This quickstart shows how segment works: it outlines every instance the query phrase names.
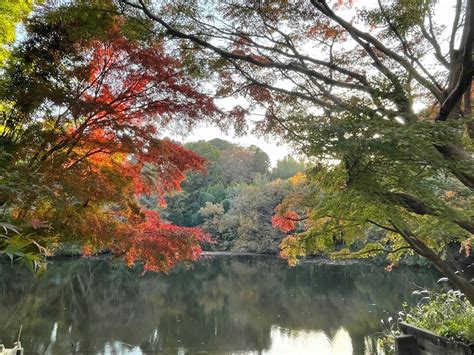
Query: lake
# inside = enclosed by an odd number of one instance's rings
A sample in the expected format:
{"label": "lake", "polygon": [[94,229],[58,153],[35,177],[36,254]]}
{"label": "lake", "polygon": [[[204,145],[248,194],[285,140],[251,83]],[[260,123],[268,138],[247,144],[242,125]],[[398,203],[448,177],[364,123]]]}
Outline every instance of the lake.
{"label": "lake", "polygon": [[380,354],[375,337],[382,329],[381,320],[396,315],[403,301],[410,301],[412,292],[417,286],[433,286],[438,278],[436,273],[427,269],[402,267],[388,273],[382,267],[362,264],[330,265],[308,262],[290,269],[283,260],[273,257],[254,257],[208,256],[191,265],[180,266],[167,275],[148,273],[144,275],[109,259],[85,259],[52,262],[41,279],[36,279],[25,270],[3,266],[0,272],[0,342],[11,347],[19,328],[23,324],[21,340],[27,354],[276,354]]}

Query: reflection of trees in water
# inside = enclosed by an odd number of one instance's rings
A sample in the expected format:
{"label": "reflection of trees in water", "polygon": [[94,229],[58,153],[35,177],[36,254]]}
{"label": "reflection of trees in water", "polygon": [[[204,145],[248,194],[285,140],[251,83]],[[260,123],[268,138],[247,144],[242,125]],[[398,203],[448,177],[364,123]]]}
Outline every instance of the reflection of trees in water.
{"label": "reflection of trees in water", "polygon": [[[283,262],[273,258],[226,258],[220,257],[201,261],[188,270],[183,267],[167,275],[148,274],[142,277],[137,272],[105,260],[82,260],[52,264],[44,277],[37,282],[29,275],[3,269],[0,275],[0,323],[2,328],[12,316],[18,317],[11,322],[11,330],[1,331],[3,341],[10,342],[20,323],[24,325],[24,345],[29,349],[43,350],[51,346],[54,353],[69,352],[73,349],[103,351],[107,343],[116,340],[148,350],[179,347],[201,349],[256,350],[268,348],[271,342],[270,333],[272,325],[294,330],[314,329],[324,331],[331,339],[341,326],[348,330],[355,348],[364,348],[364,336],[380,331],[380,318],[389,316],[381,312],[395,313],[403,300],[410,297],[413,281],[424,286],[434,283],[436,276],[425,270],[401,269],[391,273],[369,266],[328,266],[305,264],[289,270]],[[52,345],[51,334],[57,322],[57,340]]]}

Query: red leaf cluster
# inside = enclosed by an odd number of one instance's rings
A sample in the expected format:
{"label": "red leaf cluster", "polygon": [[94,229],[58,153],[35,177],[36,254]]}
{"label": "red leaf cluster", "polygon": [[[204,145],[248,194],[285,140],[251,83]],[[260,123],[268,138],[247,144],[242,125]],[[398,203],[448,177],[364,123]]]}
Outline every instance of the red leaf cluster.
{"label": "red leaf cluster", "polygon": [[196,260],[202,251],[199,242],[207,242],[211,239],[201,229],[193,228],[180,227],[161,222],[157,212],[149,210],[145,212],[145,217],[142,222],[136,225],[123,225],[121,232],[122,238],[115,247],[117,254],[125,250],[125,261],[130,268],[138,261],[144,261],[144,271],[167,271],[179,261],[189,261]]}
{"label": "red leaf cluster", "polygon": [[277,214],[272,217],[272,226],[281,230],[282,232],[287,233],[291,231],[296,229],[299,220],[299,216],[295,211],[289,210],[282,215]]}

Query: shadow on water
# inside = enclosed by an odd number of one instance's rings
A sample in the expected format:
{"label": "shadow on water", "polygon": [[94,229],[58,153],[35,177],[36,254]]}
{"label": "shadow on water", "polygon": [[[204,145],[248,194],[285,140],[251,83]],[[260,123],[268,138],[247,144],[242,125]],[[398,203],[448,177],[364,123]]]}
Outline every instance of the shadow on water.
{"label": "shadow on water", "polygon": [[247,354],[302,354],[306,353],[337,354],[369,354],[378,352],[371,336],[381,330],[380,320],[396,313],[404,300],[409,300],[416,285],[431,286],[436,282],[437,275],[430,270],[402,268],[390,273],[379,267],[364,265],[319,265],[308,263],[289,269],[283,261],[269,257],[250,257],[242,258],[223,256],[208,258],[194,264],[191,268],[179,267],[168,275],[150,274],[143,276],[136,270],[131,270],[105,259],[78,260],[52,263],[47,272],[39,281],[26,272],[4,268],[0,272],[0,341],[10,346],[19,327],[23,325],[22,343],[28,354],[65,354],[69,353],[114,354],[122,353],[211,354],[242,353]]}

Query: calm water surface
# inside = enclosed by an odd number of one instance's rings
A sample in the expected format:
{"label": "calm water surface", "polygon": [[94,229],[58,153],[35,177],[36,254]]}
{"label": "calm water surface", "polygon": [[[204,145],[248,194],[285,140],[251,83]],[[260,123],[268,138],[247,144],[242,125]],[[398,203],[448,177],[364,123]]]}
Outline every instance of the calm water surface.
{"label": "calm water surface", "polygon": [[416,285],[431,286],[436,282],[437,275],[429,270],[414,268],[402,268],[390,273],[379,267],[364,265],[322,265],[307,263],[289,269],[283,261],[270,257],[238,257],[220,256],[207,258],[189,267],[180,267],[168,275],[148,274],[141,276],[139,270],[131,270],[105,259],[56,262],[51,264],[43,278],[36,280],[26,272],[1,268],[0,273],[0,342],[11,345],[19,326],[23,325],[22,343],[28,354],[283,354],[380,354],[373,336],[382,329],[380,321],[396,314],[403,300],[409,300]]}

